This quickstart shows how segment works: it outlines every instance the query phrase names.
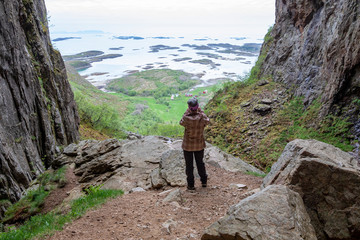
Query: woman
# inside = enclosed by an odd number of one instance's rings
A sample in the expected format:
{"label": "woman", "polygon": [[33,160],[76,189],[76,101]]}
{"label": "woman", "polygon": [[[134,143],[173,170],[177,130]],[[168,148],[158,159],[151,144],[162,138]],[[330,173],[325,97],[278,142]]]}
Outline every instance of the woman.
{"label": "woman", "polygon": [[204,127],[209,123],[209,119],[201,109],[196,98],[192,98],[187,101],[188,107],[181,120],[179,124],[185,127],[185,131],[182,146],[184,152],[184,156],[186,165],[187,185],[187,190],[195,190],[194,181],[194,176],[193,172],[194,168],[193,163],[194,156],[195,156],[195,160],[202,185],[202,187],[207,187],[207,176],[204,162],[203,161],[205,144],[204,133]]}

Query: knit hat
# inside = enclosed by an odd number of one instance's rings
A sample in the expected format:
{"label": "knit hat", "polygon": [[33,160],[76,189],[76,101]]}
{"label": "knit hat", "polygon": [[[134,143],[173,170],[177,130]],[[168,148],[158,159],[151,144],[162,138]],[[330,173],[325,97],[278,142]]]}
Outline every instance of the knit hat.
{"label": "knit hat", "polygon": [[188,105],[190,110],[195,111],[197,110],[199,106],[198,104],[198,100],[196,98],[192,98],[188,100],[187,103]]}
{"label": "knit hat", "polygon": [[188,100],[187,103],[189,107],[196,107],[194,106],[198,105],[198,100],[196,98],[192,98]]}

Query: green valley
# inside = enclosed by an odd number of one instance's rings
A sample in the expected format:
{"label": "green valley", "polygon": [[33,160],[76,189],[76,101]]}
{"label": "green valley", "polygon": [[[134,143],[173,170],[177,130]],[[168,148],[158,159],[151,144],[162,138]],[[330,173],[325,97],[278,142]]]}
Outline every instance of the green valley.
{"label": "green valley", "polygon": [[187,107],[186,101],[193,96],[197,96],[202,107],[210,100],[214,93],[222,86],[222,81],[215,85],[196,88],[192,88],[201,81],[192,79],[193,75],[180,71],[166,69],[162,70],[149,70],[132,74],[119,79],[113,80],[109,85],[109,89],[116,92],[109,93],[101,91],[92,85],[78,74],[71,66],[67,65],[68,75],[75,97],[80,115],[81,123],[80,131],[83,138],[105,139],[109,137],[125,138],[127,131],[143,135],[158,135],[170,137],[179,137],[183,135],[183,128],[178,123]]}

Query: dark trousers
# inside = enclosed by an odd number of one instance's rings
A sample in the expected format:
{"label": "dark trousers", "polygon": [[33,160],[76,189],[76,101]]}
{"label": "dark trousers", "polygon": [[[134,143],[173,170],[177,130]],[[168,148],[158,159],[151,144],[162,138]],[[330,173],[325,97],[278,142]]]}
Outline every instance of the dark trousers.
{"label": "dark trousers", "polygon": [[198,171],[202,185],[207,183],[207,176],[204,162],[203,161],[204,154],[204,150],[198,151],[185,151],[184,149],[184,156],[186,165],[186,169],[187,181],[188,187],[194,187],[194,169],[193,160],[195,155],[195,160]]}

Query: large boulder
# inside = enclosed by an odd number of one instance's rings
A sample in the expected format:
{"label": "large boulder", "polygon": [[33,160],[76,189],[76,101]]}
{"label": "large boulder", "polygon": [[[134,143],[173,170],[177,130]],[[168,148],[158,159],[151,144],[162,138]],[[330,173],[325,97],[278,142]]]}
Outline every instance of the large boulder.
{"label": "large boulder", "polygon": [[301,195],[312,222],[317,234],[318,239],[360,239],[360,170],[355,159],[350,155],[331,145],[314,140],[294,140],[285,147],[284,151],[278,160],[273,166],[270,172],[263,181],[262,189],[272,184],[281,184],[286,185]]}
{"label": "large boulder", "polygon": [[[132,188],[140,187],[144,189],[155,188],[160,188],[169,184],[174,185],[174,179],[177,179],[178,185],[182,186],[181,181],[181,177],[183,173],[183,161],[180,156],[178,157],[174,155],[169,156],[168,162],[176,162],[179,168],[169,167],[164,162],[162,169],[160,162],[164,161],[162,155],[172,149],[169,144],[167,139],[160,137],[152,136],[148,136],[140,139],[120,141],[116,139],[109,139],[104,141],[88,140],[82,141],[78,144],[71,144],[64,149],[63,154],[56,159],[53,163],[53,167],[57,168],[65,164],[75,163],[75,174],[80,176],[79,182],[83,184],[83,188],[93,185],[103,184],[103,188],[108,189],[121,189],[128,193]],[[165,170],[164,174],[165,178],[162,177],[161,170]],[[171,168],[172,173],[165,174]]]}
{"label": "large boulder", "polygon": [[[122,167],[118,169],[116,174],[109,179],[110,182],[114,180],[119,179],[126,183],[125,189],[123,184],[119,185],[127,192],[130,190],[129,187],[132,186],[140,187],[146,190],[153,187],[152,183],[152,179],[151,175],[154,169],[158,168],[160,163],[162,154],[169,149],[168,143],[168,139],[162,137],[152,136],[146,136],[146,137],[139,139],[128,141],[123,141],[123,144],[121,148],[121,154],[120,156],[123,162],[128,163]],[[159,183],[163,183],[162,179],[158,179]],[[161,187],[158,183],[157,188]]]}
{"label": "large boulder", "polygon": [[[136,187],[140,187],[146,190],[152,188],[158,189],[169,185],[174,186],[186,186],[185,163],[183,153],[181,146],[181,141],[173,141],[170,139],[154,136],[147,136],[140,139],[120,141],[116,139],[109,139],[104,141],[88,140],[82,141],[77,144],[72,144],[66,147],[63,152],[53,163],[53,167],[57,168],[65,164],[75,163],[75,174],[80,176],[79,182],[83,184],[83,188],[93,185],[103,184],[102,188],[109,189],[121,189],[127,192]],[[230,155],[223,152],[218,148],[211,146],[205,152],[205,161],[218,167],[233,171],[249,171],[262,173],[260,170]],[[194,170],[194,175],[197,176],[196,166]]]}
{"label": "large boulder", "polygon": [[201,239],[204,240],[229,240],[233,239],[250,240],[277,240],[281,239],[292,240],[316,240],[315,230],[310,223],[310,219],[307,213],[301,196],[287,187],[280,185],[272,185],[253,195],[241,201],[230,208],[225,216],[206,229]]}

